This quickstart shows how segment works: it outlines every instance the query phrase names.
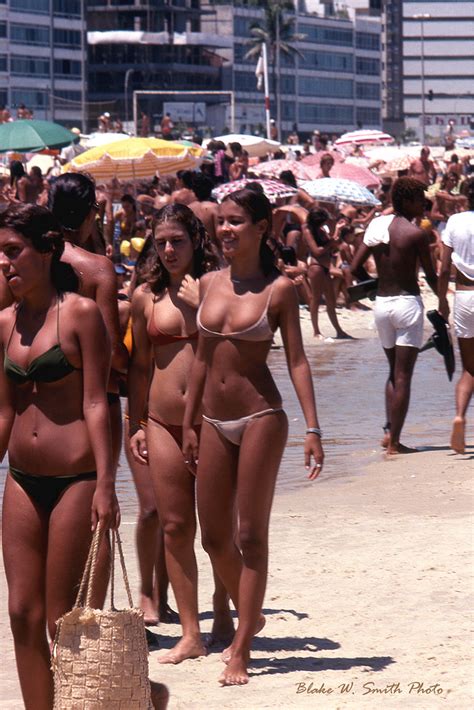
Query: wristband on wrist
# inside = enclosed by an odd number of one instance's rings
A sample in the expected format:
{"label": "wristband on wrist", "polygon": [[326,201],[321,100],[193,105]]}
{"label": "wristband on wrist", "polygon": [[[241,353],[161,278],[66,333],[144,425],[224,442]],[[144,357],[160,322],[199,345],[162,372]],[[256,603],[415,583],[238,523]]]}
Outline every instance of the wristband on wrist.
{"label": "wristband on wrist", "polygon": [[315,434],[322,438],[323,433],[321,429],[317,427],[311,427],[306,430],[306,434]]}

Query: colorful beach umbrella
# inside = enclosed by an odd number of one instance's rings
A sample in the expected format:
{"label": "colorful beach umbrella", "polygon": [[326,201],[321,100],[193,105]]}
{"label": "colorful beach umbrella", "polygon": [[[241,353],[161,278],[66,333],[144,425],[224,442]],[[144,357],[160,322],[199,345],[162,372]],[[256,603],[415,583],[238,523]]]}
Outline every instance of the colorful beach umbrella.
{"label": "colorful beach umbrella", "polygon": [[374,143],[388,143],[394,141],[393,137],[388,134],[378,130],[358,130],[350,132],[344,134],[334,142],[334,146],[342,146],[346,145],[348,146],[352,144],[359,145]]}
{"label": "colorful beach umbrella", "polygon": [[43,150],[47,148],[63,148],[79,140],[79,137],[59,124],[48,121],[23,119],[6,123],[0,125],[0,152],[16,151],[20,153],[35,152]]}
{"label": "colorful beach umbrella", "polygon": [[200,147],[187,147],[174,142],[155,138],[144,138],[134,137],[90,149],[75,158],[69,163],[63,167],[63,172],[86,172],[92,175],[95,179],[107,182],[114,178],[124,181],[150,178],[157,174],[162,175],[174,174],[179,170],[194,169],[198,168],[202,161],[205,151]]}
{"label": "colorful beach umbrella", "polygon": [[324,156],[329,155],[333,158],[335,162],[341,162],[344,160],[344,156],[339,152],[335,150],[324,150],[322,151],[317,151],[316,153],[312,153],[302,158],[301,162],[304,166],[308,166],[312,167],[316,166],[319,167],[321,159]]}
{"label": "colorful beach umbrella", "polygon": [[342,202],[356,206],[377,206],[381,204],[379,200],[366,188],[352,181],[343,179],[331,178],[323,178],[315,180],[300,183],[301,188],[307,192],[311,197],[319,201],[334,203]]}
{"label": "colorful beach umbrella", "polygon": [[271,203],[275,203],[279,200],[291,197],[298,193],[298,190],[277,180],[257,178],[245,178],[223,184],[215,188],[212,193],[214,197],[219,203],[230,194],[244,188],[250,183],[259,183],[262,187],[264,193]]}
{"label": "colorful beach umbrella", "polygon": [[244,134],[229,134],[222,136],[218,136],[212,140],[221,141],[227,146],[233,142],[239,143],[248,153],[251,158],[255,156],[262,157],[279,149],[281,145],[278,141],[271,140],[260,136],[255,136]]}
{"label": "colorful beach umbrella", "polygon": [[[330,177],[333,178],[351,180],[364,187],[369,188],[377,188],[380,184],[380,178],[367,168],[347,163],[340,162],[334,164],[330,171]],[[307,169],[310,179],[317,179],[321,177],[319,167],[312,167],[314,168],[308,167]]]}
{"label": "colorful beach umbrella", "polygon": [[251,173],[259,177],[278,179],[283,171],[291,171],[296,179],[303,180],[311,179],[311,176],[301,161],[290,160],[286,159],[282,159],[280,160],[273,160],[257,164],[251,168]]}

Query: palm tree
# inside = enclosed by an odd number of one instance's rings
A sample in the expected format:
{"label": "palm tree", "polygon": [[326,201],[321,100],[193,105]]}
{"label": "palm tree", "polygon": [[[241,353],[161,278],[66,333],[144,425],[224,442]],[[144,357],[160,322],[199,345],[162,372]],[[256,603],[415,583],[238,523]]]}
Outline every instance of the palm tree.
{"label": "palm tree", "polygon": [[245,56],[246,59],[257,59],[262,51],[262,45],[266,43],[269,54],[269,63],[272,69],[272,77],[273,91],[277,109],[277,125],[279,138],[281,135],[281,98],[279,89],[280,77],[280,67],[281,53],[289,57],[297,55],[303,59],[303,55],[293,46],[294,42],[304,39],[305,35],[294,33],[295,16],[287,13],[295,13],[295,3],[291,0],[262,0],[256,4],[265,11],[263,23],[255,22],[250,26],[250,37],[247,43],[251,46]]}

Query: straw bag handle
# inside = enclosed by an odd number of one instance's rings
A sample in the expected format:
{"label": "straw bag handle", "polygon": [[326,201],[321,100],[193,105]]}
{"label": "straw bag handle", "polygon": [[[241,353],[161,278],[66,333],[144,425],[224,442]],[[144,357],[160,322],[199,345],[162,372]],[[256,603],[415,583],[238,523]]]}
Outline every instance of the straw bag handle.
{"label": "straw bag handle", "polygon": [[[74,608],[83,607],[90,607],[97,566],[97,560],[100,537],[100,530],[101,526],[99,522],[94,533],[88,555],[78,592],[74,606]],[[118,530],[112,530],[111,569],[111,608],[114,609],[114,594],[115,542],[117,544],[124,582],[130,607],[133,607],[133,603],[123,552],[121,540]]]}

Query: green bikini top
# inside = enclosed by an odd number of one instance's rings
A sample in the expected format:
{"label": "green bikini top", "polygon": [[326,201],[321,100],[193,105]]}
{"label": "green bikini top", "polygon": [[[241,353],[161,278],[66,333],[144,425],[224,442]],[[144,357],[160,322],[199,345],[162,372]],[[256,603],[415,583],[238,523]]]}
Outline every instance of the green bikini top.
{"label": "green bikini top", "polygon": [[76,369],[67,359],[60,346],[59,331],[59,297],[57,303],[57,335],[58,343],[39,356],[33,359],[26,369],[13,362],[8,356],[8,348],[10,344],[16,324],[18,313],[9,338],[5,352],[4,363],[4,369],[5,373],[11,380],[17,384],[24,384],[28,382],[34,382],[51,383],[62,379]]}

